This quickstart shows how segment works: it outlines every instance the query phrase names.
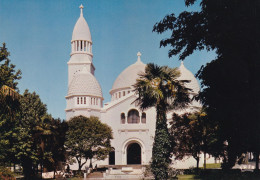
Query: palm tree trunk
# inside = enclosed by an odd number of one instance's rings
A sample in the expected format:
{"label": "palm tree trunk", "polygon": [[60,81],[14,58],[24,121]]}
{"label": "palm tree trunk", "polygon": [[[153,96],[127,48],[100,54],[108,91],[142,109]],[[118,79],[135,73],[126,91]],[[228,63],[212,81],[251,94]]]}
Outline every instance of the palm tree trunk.
{"label": "palm tree trunk", "polygon": [[155,180],[168,179],[168,170],[170,162],[170,154],[171,148],[170,137],[167,126],[166,112],[165,109],[161,108],[162,107],[157,106],[157,110],[156,129],[155,134],[154,143],[152,151],[152,171],[154,175],[155,179]]}

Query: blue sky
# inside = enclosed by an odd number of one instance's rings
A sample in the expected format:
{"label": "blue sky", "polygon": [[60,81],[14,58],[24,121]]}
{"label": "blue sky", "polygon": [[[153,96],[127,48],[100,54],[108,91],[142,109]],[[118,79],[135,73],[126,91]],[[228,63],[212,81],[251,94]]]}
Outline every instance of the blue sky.
{"label": "blue sky", "polygon": [[[169,33],[158,35],[152,31],[153,25],[160,20],[166,15],[172,13],[178,14],[184,10],[191,11],[199,10],[198,4],[188,8],[184,6],[184,0],[74,0],[0,0],[0,43],[5,42],[11,54],[10,58],[12,63],[16,65],[17,69],[21,69],[22,73],[22,78],[19,82],[20,93],[23,93],[25,89],[36,92],[47,106],[48,112],[56,118],[59,117],[65,120],[65,114],[64,110],[66,106],[65,97],[67,93],[67,63],[70,57],[70,44],[73,28],[80,14],[79,7],[82,3],[84,7],[83,14],[90,28],[93,44],[93,62],[96,68],[95,75],[101,85],[105,102],[110,101],[109,91],[112,87],[114,81],[119,74],[127,67],[136,61],[138,50],[142,53],[141,59],[145,63],[151,62],[172,67],[176,67],[180,65],[178,57],[168,58],[168,53],[169,47],[163,48],[159,48],[159,44],[160,40],[169,36]],[[214,53],[204,52],[196,52],[185,60],[184,64],[191,72],[196,73],[202,65],[214,58]]]}

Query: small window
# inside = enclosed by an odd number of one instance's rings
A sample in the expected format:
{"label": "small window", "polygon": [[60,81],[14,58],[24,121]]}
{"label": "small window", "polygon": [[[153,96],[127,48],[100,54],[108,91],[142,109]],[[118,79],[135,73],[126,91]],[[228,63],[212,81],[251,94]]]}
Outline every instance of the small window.
{"label": "small window", "polygon": [[139,113],[137,110],[133,109],[129,111],[128,114],[127,121],[129,124],[134,123],[139,123],[140,122],[140,118]]}
{"label": "small window", "polygon": [[91,99],[91,106],[92,104],[92,97]]}
{"label": "small window", "polygon": [[121,92],[119,92],[119,98],[121,98]]}
{"label": "small window", "polygon": [[84,97],[84,104],[86,104],[86,97]]}
{"label": "small window", "polygon": [[128,91],[128,95],[130,92],[131,91]]}
{"label": "small window", "polygon": [[81,96],[81,104],[83,104],[83,98]]}
{"label": "small window", "polygon": [[79,97],[77,97],[77,104],[79,104]]}
{"label": "small window", "polygon": [[123,91],[123,96],[125,96],[125,91]]}
{"label": "small window", "polygon": [[81,40],[80,42],[80,50],[81,52],[83,48],[83,44]]}
{"label": "small window", "polygon": [[142,113],[141,123],[142,121],[142,123],[146,123],[146,113]]}
{"label": "small window", "polygon": [[96,105],[98,105],[98,97],[96,100]]}
{"label": "small window", "polygon": [[116,96],[116,100],[117,98],[117,93],[115,94]]}
{"label": "small window", "polygon": [[125,124],[125,114],[123,113],[121,113],[121,124]]}

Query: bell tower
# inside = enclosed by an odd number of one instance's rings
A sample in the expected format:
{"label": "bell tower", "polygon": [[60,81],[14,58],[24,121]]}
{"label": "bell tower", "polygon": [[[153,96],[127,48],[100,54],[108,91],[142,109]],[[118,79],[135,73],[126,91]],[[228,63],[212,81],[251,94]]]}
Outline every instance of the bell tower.
{"label": "bell tower", "polygon": [[85,67],[93,76],[94,74],[95,68],[92,61],[93,61],[92,46],[92,40],[90,30],[88,25],[83,15],[83,5],[80,5],[80,16],[77,21],[74,27],[72,35],[71,46],[71,50],[70,59],[68,63],[68,85],[70,84],[73,78],[78,73]]}
{"label": "bell tower", "polygon": [[70,59],[68,63],[68,93],[66,97],[67,106],[65,110],[66,114],[66,119],[68,120],[75,116],[82,115],[88,117],[93,116],[100,117],[100,112],[103,105],[103,99],[102,90],[100,85],[94,75],[95,68],[93,64],[92,44],[92,40],[91,35],[88,24],[83,16],[83,5],[80,5],[80,16],[77,21],[74,27],[72,35],[71,44],[71,48]]}

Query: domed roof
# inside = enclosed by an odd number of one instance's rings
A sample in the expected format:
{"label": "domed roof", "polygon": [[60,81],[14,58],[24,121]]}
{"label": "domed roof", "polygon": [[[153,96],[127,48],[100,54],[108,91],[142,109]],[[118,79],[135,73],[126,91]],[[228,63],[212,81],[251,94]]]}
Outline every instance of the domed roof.
{"label": "domed roof", "polygon": [[73,30],[72,37],[72,41],[75,40],[85,40],[93,42],[92,41],[90,30],[88,25],[84,17],[83,16],[83,6],[81,5],[80,7],[81,11],[80,16],[75,25]]}
{"label": "domed roof", "polygon": [[179,69],[181,73],[180,78],[179,76],[178,80],[190,80],[190,82],[185,84],[186,87],[191,89],[194,91],[191,93],[198,93],[200,89],[199,83],[198,82],[194,75],[184,66],[183,62],[182,61],[180,66]]}
{"label": "domed roof", "polygon": [[81,72],[80,72],[74,77],[69,86],[68,92],[68,96],[77,95],[86,95],[90,96],[103,97],[102,95],[102,91],[100,85],[94,76],[89,72],[88,72],[86,68],[84,67]]}
{"label": "domed roof", "polygon": [[140,58],[141,54],[139,51],[137,55],[138,57],[137,61],[133,64],[129,66],[122,72],[121,73],[114,82],[114,83],[110,92],[116,90],[116,89],[129,88],[136,83],[136,79],[138,79],[140,73],[144,72],[145,70],[146,64],[143,63]]}

